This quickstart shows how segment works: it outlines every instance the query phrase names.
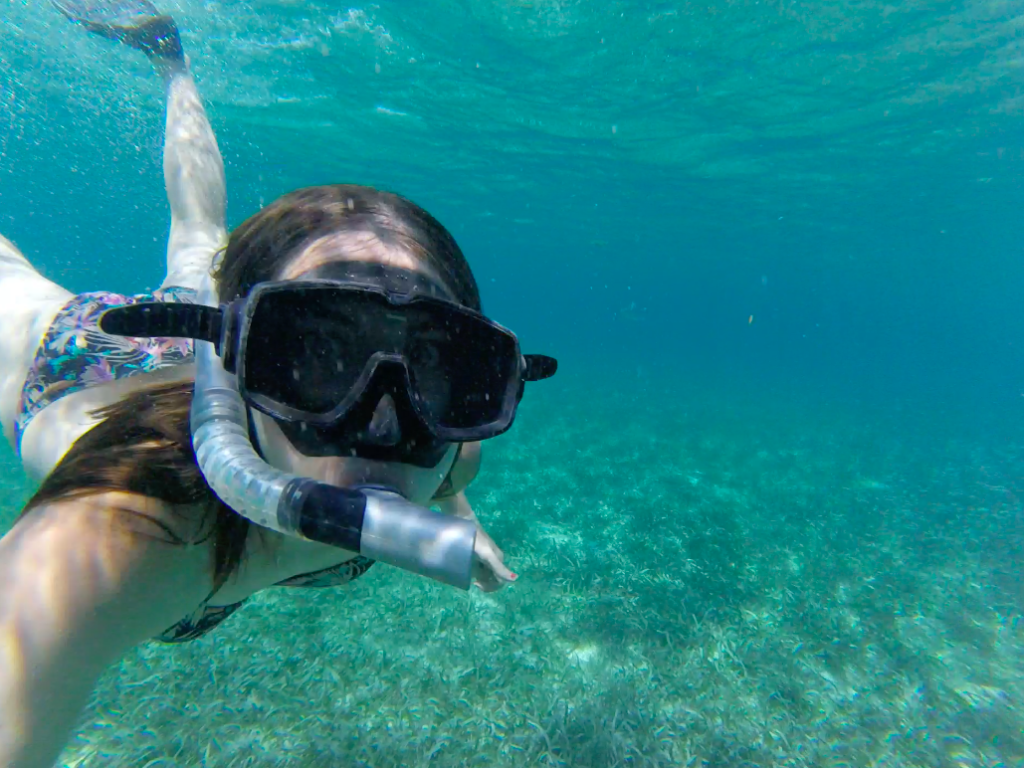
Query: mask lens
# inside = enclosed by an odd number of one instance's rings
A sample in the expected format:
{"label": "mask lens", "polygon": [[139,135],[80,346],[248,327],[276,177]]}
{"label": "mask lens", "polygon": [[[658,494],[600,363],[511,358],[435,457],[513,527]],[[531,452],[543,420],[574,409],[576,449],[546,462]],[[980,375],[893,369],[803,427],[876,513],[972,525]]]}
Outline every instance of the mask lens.
{"label": "mask lens", "polygon": [[475,317],[452,313],[442,321],[420,330],[409,343],[407,355],[413,387],[418,396],[419,407],[437,426],[450,429],[467,429],[494,422],[502,415],[505,393],[516,357],[515,341],[509,336]]}
{"label": "mask lens", "polygon": [[269,292],[260,297],[250,322],[243,374],[246,387],[250,393],[307,413],[326,414],[339,405],[354,388],[367,362],[376,350],[372,340],[362,331],[365,309],[359,295],[346,296],[344,302],[339,302],[337,291],[311,288],[306,290]]}
{"label": "mask lens", "polygon": [[418,300],[396,306],[379,293],[312,285],[262,293],[251,311],[241,373],[249,395],[311,415],[326,416],[346,402],[355,403],[370,382],[363,378],[374,355],[400,356],[409,375],[411,401],[424,419],[436,428],[463,430],[491,424],[503,417],[507,389],[518,364],[516,339],[481,318],[435,300]]}

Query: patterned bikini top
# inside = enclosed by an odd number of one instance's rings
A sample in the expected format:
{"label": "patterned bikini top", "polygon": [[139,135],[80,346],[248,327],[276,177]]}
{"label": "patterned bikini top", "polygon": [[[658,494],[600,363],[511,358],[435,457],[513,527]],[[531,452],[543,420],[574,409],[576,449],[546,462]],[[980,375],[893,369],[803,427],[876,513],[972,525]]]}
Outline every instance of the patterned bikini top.
{"label": "patterned bikini top", "polygon": [[107,335],[98,326],[99,316],[110,307],[154,301],[195,303],[196,293],[193,289],[172,287],[152,293],[129,296],[110,292],[80,293],[68,301],[57,314],[37,349],[23,386],[14,428],[15,442],[19,455],[22,437],[33,417],[49,405],[69,394],[113,381],[193,362],[193,343],[190,339],[132,338]]}
{"label": "patterned bikini top", "polygon": [[[181,643],[190,641],[202,636],[227,619],[247,601],[243,600],[226,606],[209,606],[209,601],[213,596],[212,592],[193,612],[153,639],[165,643]],[[332,567],[309,573],[298,575],[278,583],[274,586],[319,588],[338,586],[349,583],[367,571],[376,562],[361,555]]]}

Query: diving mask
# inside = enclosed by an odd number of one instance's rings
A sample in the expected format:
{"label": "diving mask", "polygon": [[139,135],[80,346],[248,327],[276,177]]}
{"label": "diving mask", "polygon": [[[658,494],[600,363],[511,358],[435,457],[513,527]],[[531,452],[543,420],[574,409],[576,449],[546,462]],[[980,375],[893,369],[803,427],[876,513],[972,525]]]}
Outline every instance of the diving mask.
{"label": "diving mask", "polygon": [[128,336],[189,337],[213,342],[226,372],[236,375],[239,394],[248,405],[274,418],[296,449],[308,456],[352,455],[425,467],[435,467],[451,443],[482,440],[499,435],[512,425],[525,383],[554,375],[557,361],[544,355],[522,355],[516,335],[497,323],[450,300],[436,282],[418,273],[378,264],[334,262],[311,271],[298,280],[260,283],[246,296],[220,308],[176,303],[147,303],[109,309],[99,321],[103,332]]}

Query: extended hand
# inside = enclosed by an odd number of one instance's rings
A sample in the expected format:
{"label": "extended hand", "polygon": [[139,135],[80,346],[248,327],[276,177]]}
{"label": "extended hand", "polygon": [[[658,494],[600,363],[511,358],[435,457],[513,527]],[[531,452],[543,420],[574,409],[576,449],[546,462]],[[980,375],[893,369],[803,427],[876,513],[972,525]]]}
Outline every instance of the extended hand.
{"label": "extended hand", "polygon": [[489,535],[480,526],[478,521],[478,530],[474,548],[474,555],[473,576],[474,584],[484,592],[493,592],[514,581],[519,577],[504,565],[504,554]]}
{"label": "extended hand", "polygon": [[477,534],[474,547],[473,582],[481,591],[494,592],[519,578],[504,565],[504,554],[483,528],[473,511],[463,491],[454,496],[435,501],[443,514],[447,514],[471,520],[476,524]]}

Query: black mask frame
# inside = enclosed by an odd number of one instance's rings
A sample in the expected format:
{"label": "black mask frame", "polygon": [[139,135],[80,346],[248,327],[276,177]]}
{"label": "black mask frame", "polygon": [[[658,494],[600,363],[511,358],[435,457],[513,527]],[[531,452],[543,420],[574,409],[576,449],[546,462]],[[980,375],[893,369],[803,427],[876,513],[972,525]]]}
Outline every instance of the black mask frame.
{"label": "black mask frame", "polygon": [[[258,283],[248,296],[217,309],[200,305],[161,303],[138,304],[108,310],[100,320],[101,329],[112,334],[131,336],[189,337],[214,343],[225,370],[236,375],[240,394],[249,405],[275,419],[286,436],[302,453],[312,456],[355,455],[370,459],[407,463],[425,467],[435,467],[451,443],[482,440],[499,435],[511,427],[526,382],[550,377],[557,369],[557,361],[544,355],[522,355],[515,334],[480,314],[441,297],[435,289],[429,292],[415,290],[399,293],[373,285],[342,280],[304,279]],[[345,396],[327,412],[312,412],[253,389],[246,358],[252,355],[250,330],[272,304],[276,295],[333,297],[342,304],[348,296],[396,310],[422,310],[450,320],[495,342],[491,349],[501,348],[500,360],[487,363],[503,366],[501,391],[490,392],[500,400],[486,419],[455,426],[444,424],[426,408],[408,358],[396,350],[376,352],[361,364],[362,371]],[[391,397],[402,438],[393,444],[380,444],[371,437],[369,427],[385,394]],[[274,318],[287,329],[292,317]]]}

